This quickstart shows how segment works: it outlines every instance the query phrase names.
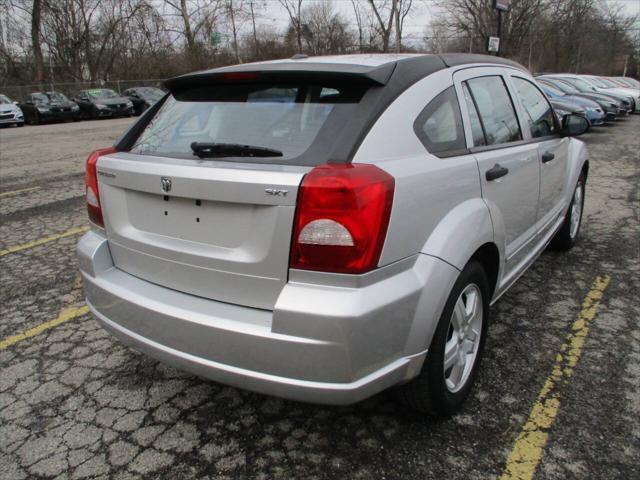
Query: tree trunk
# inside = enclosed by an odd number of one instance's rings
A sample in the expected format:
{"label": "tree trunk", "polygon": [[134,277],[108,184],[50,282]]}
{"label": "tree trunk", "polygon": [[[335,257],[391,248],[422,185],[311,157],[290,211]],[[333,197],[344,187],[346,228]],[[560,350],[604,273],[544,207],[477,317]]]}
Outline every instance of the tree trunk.
{"label": "tree trunk", "polygon": [[195,52],[195,39],[191,29],[190,20],[188,12],[187,1],[185,0],[181,0],[180,5],[180,14],[182,18],[184,26],[184,34],[187,44],[188,48],[190,52]]}
{"label": "tree trunk", "polygon": [[41,25],[41,0],[33,0],[33,8],[31,18],[31,37],[34,60],[34,79],[35,83],[40,84],[44,81],[44,61],[42,52],[40,39]]}
{"label": "tree trunk", "polygon": [[393,0],[392,13],[395,18],[395,36],[396,44],[395,49],[397,53],[401,53],[402,46],[401,43],[401,25],[400,18],[401,14],[400,9],[399,0]]}
{"label": "tree trunk", "polygon": [[255,21],[254,6],[253,1],[251,1],[250,4],[250,10],[251,14],[253,31],[254,49],[254,54],[256,58],[256,60],[260,56],[258,39],[257,36],[256,25]]}
{"label": "tree trunk", "polygon": [[240,63],[240,59],[239,54],[237,38],[237,30],[235,20],[233,1],[229,0],[229,14],[232,26],[233,42],[234,51],[236,63]]}

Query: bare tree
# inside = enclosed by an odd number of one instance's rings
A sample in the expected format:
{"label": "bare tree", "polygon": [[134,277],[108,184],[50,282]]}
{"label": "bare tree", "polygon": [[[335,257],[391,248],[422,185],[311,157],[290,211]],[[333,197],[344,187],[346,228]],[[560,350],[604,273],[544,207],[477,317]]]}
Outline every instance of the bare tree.
{"label": "bare tree", "polygon": [[302,8],[303,0],[278,0],[280,4],[284,7],[288,14],[291,24],[295,31],[296,35],[297,45],[297,49],[298,53],[302,53],[302,49],[303,27],[301,17],[301,12]]}
{"label": "bare tree", "polygon": [[304,32],[304,38],[309,51],[315,55],[319,55],[331,53],[336,54],[347,53],[351,48],[353,44],[353,35],[348,26],[348,22],[337,12],[331,2],[314,3],[302,11],[302,19],[305,26]]}
{"label": "bare tree", "polygon": [[379,32],[382,39],[382,51],[386,53],[389,51],[390,37],[396,10],[397,0],[392,0],[390,8],[388,0],[383,0],[382,2],[374,0],[367,0],[373,12],[378,23]]}
{"label": "bare tree", "polygon": [[44,79],[44,62],[41,45],[41,18],[42,4],[41,0],[33,0],[31,16],[31,41],[34,58],[34,83],[42,83]]}
{"label": "bare tree", "polygon": [[211,41],[211,37],[214,31],[214,27],[223,9],[223,5],[221,0],[163,0],[165,4],[169,7],[169,11],[166,15],[170,18],[179,18],[179,24],[172,27],[169,30],[180,35],[184,38],[187,48],[188,53],[194,58],[200,54],[200,49],[198,43],[199,38],[201,45]]}

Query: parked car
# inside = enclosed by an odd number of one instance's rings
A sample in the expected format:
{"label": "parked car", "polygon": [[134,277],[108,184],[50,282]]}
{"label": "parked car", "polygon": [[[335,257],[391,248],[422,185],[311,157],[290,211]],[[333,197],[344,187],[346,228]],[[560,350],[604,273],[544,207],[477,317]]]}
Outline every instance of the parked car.
{"label": "parked car", "polygon": [[24,118],[23,113],[17,104],[8,97],[6,95],[0,94],[0,126],[9,125],[24,126]]}
{"label": "parked car", "polygon": [[623,95],[612,92],[605,92],[598,89],[586,80],[575,75],[571,76],[567,74],[563,74],[561,75],[554,75],[550,78],[558,78],[570,84],[582,93],[597,93],[622,102],[625,113],[632,113],[635,108],[632,97],[628,95]]}
{"label": "parked car", "polygon": [[569,113],[584,114],[589,121],[590,125],[595,126],[602,125],[606,119],[606,115],[604,111],[597,102],[582,97],[569,95],[550,85],[542,82],[537,83],[543,91],[549,98],[557,113],[563,115]]}
{"label": "parked car", "polygon": [[587,120],[589,128],[591,127],[591,122],[590,122],[586,113],[586,110],[578,106],[571,102],[564,101],[556,99],[549,99],[549,100],[560,122],[562,122],[564,117],[570,114],[577,115],[583,117]]}
{"label": "parked car", "polygon": [[636,90],[640,90],[640,83],[636,85],[632,82],[635,80],[628,77],[603,77],[620,87],[629,88]]}
{"label": "parked car", "polygon": [[163,97],[165,93],[161,89],[154,87],[136,87],[125,90],[122,95],[126,97],[132,102],[134,109],[134,114],[139,115],[152,105]]}
{"label": "parked car", "polygon": [[561,123],[528,71],[516,63],[489,55],[363,55],[305,58],[240,65],[184,75],[165,82],[170,95],[152,107],[113,147],[92,152],[87,161],[86,193],[91,229],[79,242],[78,254],[88,305],[100,324],[126,343],[162,361],[219,382],[272,395],[319,403],[349,404],[396,385],[403,400],[416,409],[444,416],[456,413],[471,390],[480,362],[489,324],[489,309],[549,245],[566,250],[578,242],[588,169],[586,146],[574,137],[589,128],[585,117],[568,114]]}
{"label": "parked car", "polygon": [[626,86],[636,89],[636,90],[640,90],[640,82],[637,80],[633,78],[629,77],[614,77],[615,80],[622,83]]}
{"label": "parked car", "polygon": [[54,121],[71,121],[79,119],[80,115],[80,109],[78,105],[70,100],[63,93],[50,91],[52,92],[37,92],[30,94],[20,106],[24,114],[25,121],[30,124],[39,124],[43,122]]}
{"label": "parked car", "polygon": [[127,98],[110,89],[102,89],[89,89],[80,91],[73,100],[79,105],[82,117],[88,119],[95,119],[105,117],[132,116],[133,112],[133,103]]}
{"label": "parked car", "polygon": [[537,77],[536,80],[539,84],[554,87],[566,94],[575,97],[579,97],[596,101],[602,108],[606,115],[606,119],[611,120],[615,120],[617,117],[625,115],[627,113],[623,102],[615,99],[606,95],[590,92],[581,92],[574,86],[570,83],[559,78]]}
{"label": "parked car", "polygon": [[596,90],[601,93],[621,95],[622,96],[626,96],[631,99],[631,104],[634,112],[640,112],[640,92],[635,89],[627,87],[622,87],[605,78],[593,76],[585,75],[580,77],[593,85]]}

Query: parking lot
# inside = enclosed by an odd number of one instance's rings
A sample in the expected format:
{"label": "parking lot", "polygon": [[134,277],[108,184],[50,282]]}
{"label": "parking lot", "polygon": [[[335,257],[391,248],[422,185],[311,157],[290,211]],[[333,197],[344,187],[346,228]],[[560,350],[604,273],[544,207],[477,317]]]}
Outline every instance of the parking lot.
{"label": "parking lot", "polygon": [[389,392],[350,407],[325,407],[290,402],[219,385],[172,369],[121,345],[95,324],[83,304],[74,248],[87,223],[83,192],[84,162],[89,151],[111,144],[132,120],[125,119],[0,129],[0,479],[44,478],[425,479],[531,478],[550,479],[583,478],[605,479],[640,478],[640,114],[594,130],[582,138],[589,144],[590,168],[581,244],[566,254],[547,252],[493,308],[485,359],[475,388],[462,414],[446,421],[435,421],[404,409]]}

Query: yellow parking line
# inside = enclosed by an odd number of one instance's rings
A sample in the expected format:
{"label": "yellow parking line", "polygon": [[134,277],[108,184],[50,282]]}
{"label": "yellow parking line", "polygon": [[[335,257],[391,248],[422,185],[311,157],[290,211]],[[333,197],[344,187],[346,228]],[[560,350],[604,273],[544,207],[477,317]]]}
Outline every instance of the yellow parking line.
{"label": "yellow parking line", "polygon": [[41,187],[36,186],[36,187],[25,188],[12,191],[11,191],[0,193],[0,197],[11,196],[39,189]]}
{"label": "yellow parking line", "polygon": [[44,244],[63,238],[81,233],[88,231],[89,227],[80,227],[74,228],[62,233],[53,235],[26,243],[21,245],[10,247],[6,249],[0,250],[0,257],[8,254],[13,253],[38,246]]}
{"label": "yellow parking line", "polygon": [[596,316],[603,293],[610,281],[609,276],[605,275],[596,278],[591,289],[583,301],[582,309],[570,332],[567,336],[556,359],[552,372],[547,379],[534,404],[528,419],[517,438],[502,474],[499,480],[529,480],[533,478],[536,469],[541,459],[548,436],[557,414],[560,404],[560,394],[558,390],[559,385],[567,381],[571,377],[580,358],[585,341],[590,329],[590,323]]}
{"label": "yellow parking line", "polygon": [[58,317],[54,319],[36,326],[22,333],[11,336],[1,341],[0,342],[0,350],[3,350],[19,342],[40,334],[65,322],[88,313],[89,310],[87,306],[82,306],[82,307],[63,309],[60,313]]}

